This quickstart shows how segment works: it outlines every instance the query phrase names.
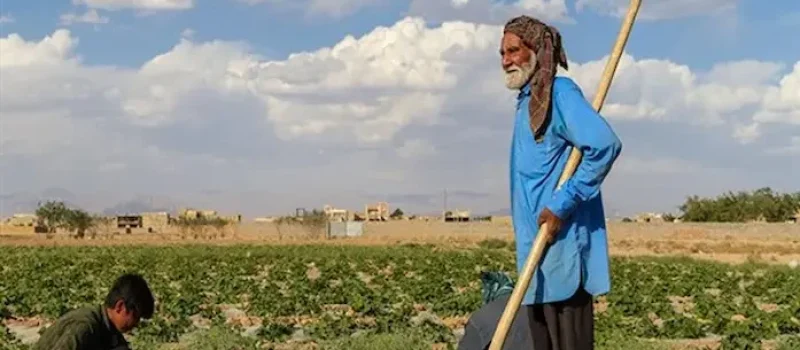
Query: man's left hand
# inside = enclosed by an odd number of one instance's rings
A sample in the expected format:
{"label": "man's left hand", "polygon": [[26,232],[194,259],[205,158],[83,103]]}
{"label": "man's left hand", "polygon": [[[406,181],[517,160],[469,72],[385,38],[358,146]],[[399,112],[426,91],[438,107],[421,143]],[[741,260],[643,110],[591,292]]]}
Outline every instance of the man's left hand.
{"label": "man's left hand", "polygon": [[547,231],[543,233],[547,236],[547,242],[552,243],[555,239],[555,237],[561,228],[562,222],[560,218],[547,208],[544,208],[541,213],[538,219],[538,224],[540,227],[547,222]]}

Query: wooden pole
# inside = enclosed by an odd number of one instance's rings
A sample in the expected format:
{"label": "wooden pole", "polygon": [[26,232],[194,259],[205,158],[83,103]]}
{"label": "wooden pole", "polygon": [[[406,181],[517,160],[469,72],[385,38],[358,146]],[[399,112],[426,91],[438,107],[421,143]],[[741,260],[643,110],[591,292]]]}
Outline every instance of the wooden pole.
{"label": "wooden pole", "polygon": [[[532,249],[529,254],[526,262],[499,322],[490,345],[490,350],[501,350],[507,337],[509,330],[522,302],[523,297],[529,285],[535,270],[542,256],[547,243],[544,234],[548,229],[547,224],[543,224],[540,228]],[[631,0],[629,8],[602,76],[598,90],[593,101],[593,107],[597,112],[601,110],[623,51],[641,4],[641,0]],[[581,160],[582,155],[579,149],[573,148],[559,180],[556,189],[560,189],[563,184],[571,177]]]}

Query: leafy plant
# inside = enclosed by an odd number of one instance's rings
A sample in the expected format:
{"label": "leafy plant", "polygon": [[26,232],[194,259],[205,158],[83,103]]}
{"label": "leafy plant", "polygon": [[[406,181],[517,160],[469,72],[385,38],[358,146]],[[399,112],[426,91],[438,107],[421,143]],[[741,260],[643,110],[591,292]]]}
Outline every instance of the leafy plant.
{"label": "leafy plant", "polygon": [[[51,320],[76,307],[102,302],[108,283],[125,271],[139,271],[144,274],[156,296],[157,308],[154,318],[135,332],[136,340],[151,344],[178,342],[197,331],[190,318],[199,314],[221,330],[211,335],[238,342],[240,330],[228,323],[223,305],[235,305],[245,315],[263,320],[262,328],[253,335],[259,343],[288,341],[299,326],[318,344],[363,344],[355,339],[364,336],[394,344],[407,344],[456,343],[452,331],[437,321],[466,317],[481,307],[480,271],[506,271],[516,279],[515,254],[507,249],[448,250],[424,245],[381,247],[316,245],[251,246],[185,246],[75,247],[0,247],[0,281],[15,281],[0,284],[0,303],[4,317],[42,317]],[[796,320],[800,307],[800,274],[788,267],[751,264],[734,265],[673,258],[612,258],[612,292],[603,298],[603,309],[595,313],[598,349],[655,349],[639,339],[686,339],[720,335],[725,349],[758,349],[762,340],[796,335],[800,329]],[[764,312],[758,306],[766,303],[778,305],[777,311]],[[0,328],[0,344],[11,337]],[[676,300],[685,300],[686,304],[676,305]],[[430,319],[419,317],[424,311]],[[786,340],[790,346],[797,340]]]}

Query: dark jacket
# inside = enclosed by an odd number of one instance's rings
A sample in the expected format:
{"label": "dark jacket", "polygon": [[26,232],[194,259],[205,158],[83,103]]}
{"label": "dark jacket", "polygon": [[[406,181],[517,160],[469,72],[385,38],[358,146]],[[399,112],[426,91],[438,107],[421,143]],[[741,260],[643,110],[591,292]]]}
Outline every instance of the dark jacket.
{"label": "dark jacket", "polygon": [[46,329],[32,350],[129,350],[128,344],[123,336],[111,323],[103,306],[95,306],[82,308],[68,312],[60,318],[52,325]]}
{"label": "dark jacket", "polygon": [[[457,350],[487,350],[490,344],[503,313],[514,288],[514,283],[507,274],[496,271],[485,271],[481,273],[483,306],[473,313],[466,324],[464,337],[459,342]],[[533,341],[531,337],[529,320],[525,306],[521,306],[512,322],[511,327],[504,343],[503,349],[533,349]]]}

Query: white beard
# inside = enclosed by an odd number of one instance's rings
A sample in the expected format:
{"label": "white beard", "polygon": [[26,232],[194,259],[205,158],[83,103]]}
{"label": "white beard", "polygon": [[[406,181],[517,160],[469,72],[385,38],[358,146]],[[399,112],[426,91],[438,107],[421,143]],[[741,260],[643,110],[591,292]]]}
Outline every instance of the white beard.
{"label": "white beard", "polygon": [[505,84],[508,89],[515,90],[521,89],[531,78],[536,68],[536,60],[535,55],[532,54],[529,62],[521,66],[513,65],[506,71],[504,71]]}

